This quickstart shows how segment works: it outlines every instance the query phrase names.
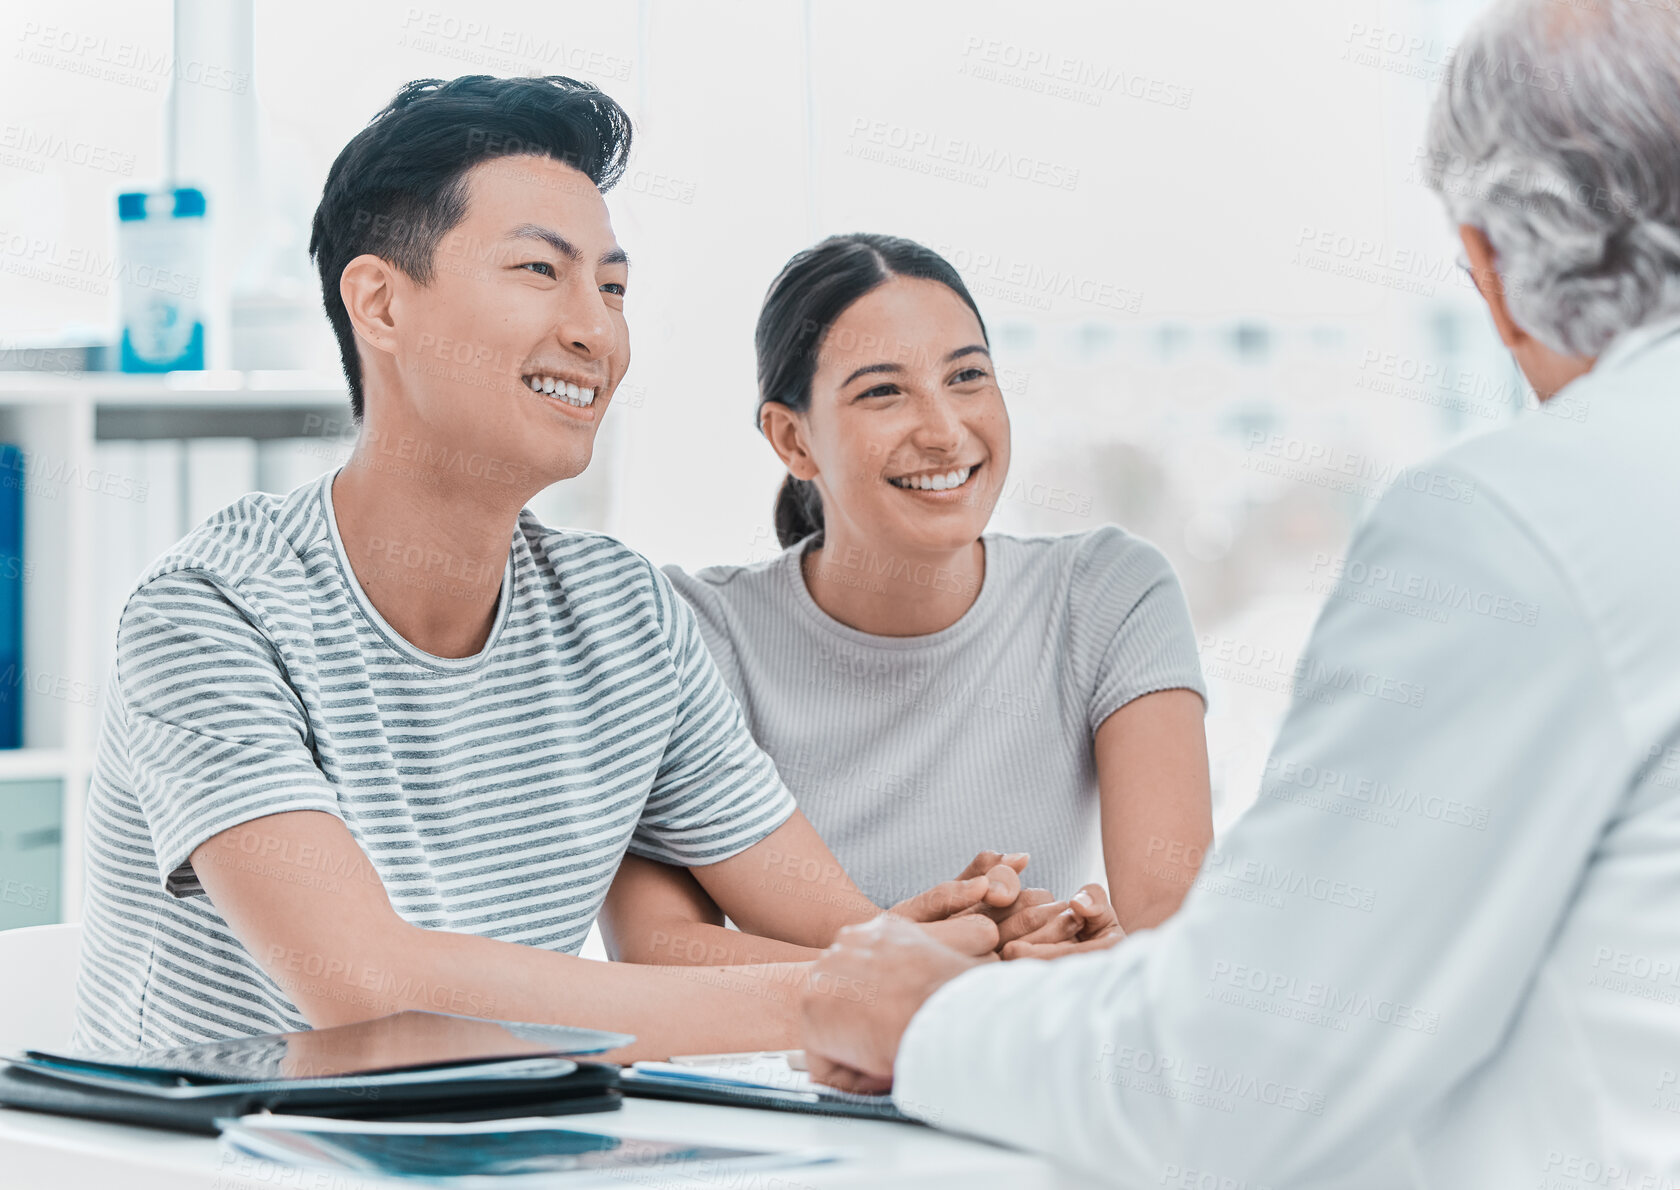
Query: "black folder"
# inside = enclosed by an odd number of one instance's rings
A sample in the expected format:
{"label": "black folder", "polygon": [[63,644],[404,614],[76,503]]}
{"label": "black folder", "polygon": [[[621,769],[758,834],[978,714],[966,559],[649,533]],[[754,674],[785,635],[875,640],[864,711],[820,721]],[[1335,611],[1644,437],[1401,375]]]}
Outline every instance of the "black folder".
{"label": "black folder", "polygon": [[0,1061],[0,1106],[215,1135],[217,1119],[265,1111],[336,1118],[394,1121],[457,1121],[568,1114],[616,1109],[621,1103],[617,1066],[609,1063],[580,1061],[565,1055],[600,1052],[634,1040],[626,1035],[423,1012],[407,1012],[331,1029],[220,1040],[166,1049],[91,1053],[30,1052]]}

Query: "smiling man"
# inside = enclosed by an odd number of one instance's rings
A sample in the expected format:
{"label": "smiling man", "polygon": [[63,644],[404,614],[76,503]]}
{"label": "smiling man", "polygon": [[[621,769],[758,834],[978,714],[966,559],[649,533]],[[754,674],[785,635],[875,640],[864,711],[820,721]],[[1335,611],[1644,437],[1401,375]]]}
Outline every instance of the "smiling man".
{"label": "smiling man", "polygon": [[[586,468],[599,424],[631,359],[624,306],[630,270],[601,197],[623,170],[631,135],[626,114],[599,90],[566,78],[411,82],[340,154],[328,176],[310,240],[361,431],[348,465],[283,497],[251,495],[213,516],[146,570],[124,609],[88,811],[88,891],[76,1039],[89,1047],[134,1047],[344,1023],[407,1008],[619,1029],[642,1039],[626,1056],[787,1046],[804,967],[766,964],[683,969],[586,962],[576,956],[626,852],[686,868],[744,930],[802,947],[826,946],[840,927],[878,912],[838,867],[744,727],[684,604],[649,562],[608,536],[544,527],[524,507],[537,492]],[[1015,869],[984,857],[965,876],[898,907],[918,919],[1015,900]],[[983,913],[944,926],[944,937],[984,954],[1000,935]],[[693,961],[656,937],[620,939],[653,963]],[[630,914],[615,923],[620,936],[643,928]]]}

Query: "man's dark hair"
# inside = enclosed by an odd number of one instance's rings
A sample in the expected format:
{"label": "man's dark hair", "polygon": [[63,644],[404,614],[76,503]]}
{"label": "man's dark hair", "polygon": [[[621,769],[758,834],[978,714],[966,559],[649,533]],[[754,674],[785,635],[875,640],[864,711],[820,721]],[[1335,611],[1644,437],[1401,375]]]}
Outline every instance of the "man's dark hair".
{"label": "man's dark hair", "polygon": [[545,155],[581,171],[602,192],[621,177],[630,149],[632,130],[628,115],[615,101],[593,85],[562,76],[512,78],[472,75],[449,80],[423,79],[410,82],[345,147],[331,166],[313,222],[309,251],[319,270],[325,309],[338,340],[355,418],[363,414],[362,378],[352,325],[339,291],[344,266],[362,254],[378,255],[424,286],[432,280],[434,255],[441,238],[465,216],[468,194],[465,173],[485,160],[521,154]]}

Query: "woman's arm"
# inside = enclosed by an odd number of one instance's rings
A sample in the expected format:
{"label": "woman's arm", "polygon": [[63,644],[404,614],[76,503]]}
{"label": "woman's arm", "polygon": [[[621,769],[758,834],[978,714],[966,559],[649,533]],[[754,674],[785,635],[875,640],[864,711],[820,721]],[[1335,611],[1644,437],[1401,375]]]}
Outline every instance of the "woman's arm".
{"label": "woman's arm", "polygon": [[628,854],[623,859],[602,907],[599,919],[608,955],[617,962],[725,966],[741,963],[810,961],[822,953],[821,949],[752,935],[724,926],[725,916],[689,870]]}
{"label": "woman's arm", "polygon": [[1213,836],[1208,757],[1203,723],[1204,705],[1199,695],[1189,689],[1169,689],[1146,694],[1125,704],[1100,724],[1094,741],[1100,793],[1102,845],[1111,900],[1126,933],[1160,924],[1176,911],[1194,881]]}
{"label": "woman's arm", "polygon": [[[683,869],[627,855],[608,893],[600,918],[610,956],[628,962],[708,966],[788,962],[814,959],[843,926],[869,920],[884,911],[859,891],[804,815],[796,810],[778,829],[740,853],[719,863]],[[992,928],[969,918],[984,917],[999,925],[1048,896],[1023,896],[1019,876],[1029,857],[983,852],[959,875],[891,908],[890,912],[921,924],[951,945],[966,948]],[[733,931],[722,924],[726,913],[741,929]]]}

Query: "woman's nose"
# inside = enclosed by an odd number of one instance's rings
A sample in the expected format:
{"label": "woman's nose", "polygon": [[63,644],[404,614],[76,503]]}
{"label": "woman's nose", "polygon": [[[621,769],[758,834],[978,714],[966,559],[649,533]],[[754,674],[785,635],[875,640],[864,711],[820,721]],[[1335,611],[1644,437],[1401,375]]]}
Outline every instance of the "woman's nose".
{"label": "woman's nose", "polygon": [[947,399],[936,395],[924,403],[915,435],[918,444],[929,448],[952,449],[961,442],[963,434],[963,425],[957,411]]}

